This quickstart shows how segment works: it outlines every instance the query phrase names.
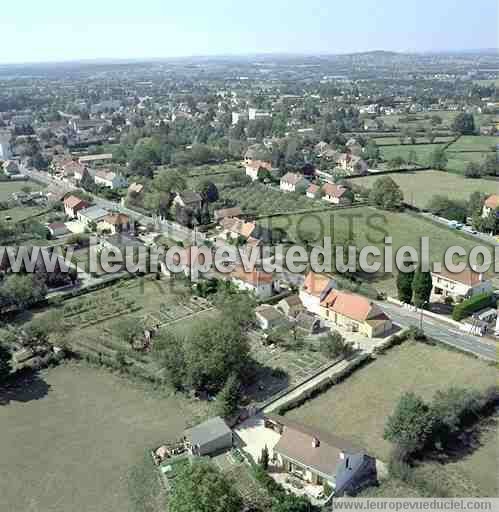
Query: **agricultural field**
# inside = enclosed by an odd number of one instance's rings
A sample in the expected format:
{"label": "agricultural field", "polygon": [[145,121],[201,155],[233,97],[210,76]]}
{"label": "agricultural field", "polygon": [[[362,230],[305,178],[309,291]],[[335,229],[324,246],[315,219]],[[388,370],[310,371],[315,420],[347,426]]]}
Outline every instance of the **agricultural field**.
{"label": "agricultural field", "polygon": [[284,193],[277,189],[271,188],[259,183],[254,183],[245,187],[227,188],[220,190],[220,199],[232,201],[241,208],[244,213],[251,213],[257,215],[270,215],[275,213],[284,212],[306,210],[320,208],[325,208],[324,202],[307,198],[306,196],[295,193]]}
{"label": "agricultural field", "polygon": [[[482,390],[497,384],[497,368],[472,357],[438,346],[431,346],[411,341],[391,349],[366,367],[358,370],[341,384],[336,385],[328,391],[286,414],[290,417],[320,429],[356,442],[381,459],[387,462],[392,445],[383,439],[383,432],[386,419],[392,412],[403,392],[412,391],[429,400],[437,390],[446,389],[452,386],[471,388]],[[497,460],[498,456],[497,433],[497,422],[491,421],[485,427],[480,439],[481,446],[465,457],[443,464],[432,462],[422,464],[416,471],[431,478],[438,474],[438,480],[448,487],[451,494],[458,496],[497,496]]]}
{"label": "agricultural field", "polygon": [[410,153],[413,152],[416,154],[417,163],[422,166],[427,166],[430,155],[439,147],[444,147],[444,144],[404,144],[404,145],[380,147],[381,154],[384,159],[388,161],[398,157],[400,157],[407,161]]}
{"label": "agricultural field", "polygon": [[[407,213],[387,212],[364,206],[363,207],[343,209],[335,211],[296,215],[271,218],[260,222],[268,227],[285,229],[291,239],[298,242],[305,237],[314,239],[320,245],[325,236],[331,236],[333,244],[342,244],[349,240],[350,223],[352,223],[352,240],[359,249],[367,245],[375,245],[383,251],[385,236],[392,237],[394,254],[401,246],[409,245],[419,249],[421,236],[428,236],[430,240],[430,261],[443,261],[443,256],[447,248],[453,245],[461,245],[466,251],[470,251],[476,244],[473,240],[458,232],[449,230],[446,226],[438,225],[415,214]],[[372,276],[375,285],[379,290],[389,293],[395,293],[395,282],[394,275],[389,274],[381,276]]]}
{"label": "agricultural field", "polygon": [[[421,208],[425,208],[431,198],[435,195],[442,195],[457,200],[468,200],[471,193],[477,191],[487,194],[491,194],[495,192],[499,186],[499,182],[485,179],[467,179],[452,173],[434,170],[435,171],[422,171],[397,173],[390,176],[399,186],[404,194],[404,199],[407,203]],[[359,185],[370,189],[379,177],[372,176],[351,179],[352,185]]]}
{"label": "agricultural field", "polygon": [[[208,403],[188,400],[185,396],[170,396],[161,392],[153,392],[138,384],[132,383],[107,371],[78,364],[68,364],[41,372],[31,380],[20,382],[18,387],[2,392],[0,396],[9,402],[0,407],[0,422],[2,429],[0,448],[4,462],[0,483],[1,509],[6,512],[36,510],[56,512],[85,512],[90,510],[111,512],[140,511],[130,507],[129,490],[127,479],[130,469],[143,459],[145,450],[180,436],[185,428],[197,423],[210,415]],[[156,508],[142,508],[151,512],[165,511],[163,506]]]}

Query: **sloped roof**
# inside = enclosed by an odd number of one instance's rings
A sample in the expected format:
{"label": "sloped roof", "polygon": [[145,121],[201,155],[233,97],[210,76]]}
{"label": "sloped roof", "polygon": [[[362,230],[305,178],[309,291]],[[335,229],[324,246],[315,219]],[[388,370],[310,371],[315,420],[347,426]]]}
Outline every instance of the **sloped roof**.
{"label": "sloped roof", "polygon": [[499,195],[494,194],[490,196],[485,200],[485,206],[489,208],[494,209],[499,208]]}
{"label": "sloped roof", "polygon": [[349,442],[341,438],[310,427],[281,416],[273,415],[267,415],[268,419],[283,425],[283,433],[279,441],[274,448],[274,452],[278,453],[314,470],[323,474],[335,477],[338,462],[342,453],[352,455],[365,452],[363,450],[356,447]]}
{"label": "sloped roof", "polygon": [[434,275],[440,276],[445,278],[471,287],[477,285],[481,280],[481,274],[468,267],[461,272],[453,273],[444,269],[440,272],[432,272],[433,276]]}
{"label": "sloped roof", "polygon": [[202,446],[227,435],[232,434],[232,432],[222,418],[217,416],[206,421],[194,427],[190,428],[185,431],[185,435],[194,447],[196,445]]}
{"label": "sloped roof", "polygon": [[379,319],[389,319],[380,307],[365,297],[357,294],[336,290],[332,290],[321,300],[321,306],[325,307],[334,312],[360,322],[364,322],[368,320]]}
{"label": "sloped roof", "polygon": [[319,297],[331,286],[332,279],[327,276],[323,274],[319,274],[314,272],[309,272],[306,277],[304,283],[303,287],[306,292],[314,296]]}
{"label": "sloped roof", "polygon": [[231,273],[231,277],[250,284],[253,286],[257,286],[260,284],[269,284],[273,282],[273,274],[254,269],[252,271],[246,272],[243,267],[238,267]]}
{"label": "sloped roof", "polygon": [[301,174],[288,172],[280,179],[281,183],[288,183],[292,185],[296,185],[305,179]]}
{"label": "sloped roof", "polygon": [[89,205],[88,204],[85,200],[83,200],[78,197],[71,195],[64,199],[64,205],[69,208],[75,208],[76,206],[80,206],[84,207]]}
{"label": "sloped roof", "polygon": [[327,183],[323,186],[323,188],[322,189],[325,195],[332,197],[340,198],[349,190],[344,187],[335,184]]}

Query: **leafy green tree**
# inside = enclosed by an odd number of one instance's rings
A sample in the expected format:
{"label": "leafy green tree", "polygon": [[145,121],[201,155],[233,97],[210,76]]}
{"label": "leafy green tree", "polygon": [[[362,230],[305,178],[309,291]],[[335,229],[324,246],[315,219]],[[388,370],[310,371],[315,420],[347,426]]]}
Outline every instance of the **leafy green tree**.
{"label": "leafy green tree", "polygon": [[440,170],[445,170],[448,163],[448,159],[444,149],[440,147],[438,147],[429,155],[428,166]]}
{"label": "leafy green tree", "polygon": [[326,357],[331,358],[336,358],[342,355],[348,356],[353,350],[352,344],[346,342],[344,338],[340,333],[336,331],[332,331],[327,337],[321,338],[320,345],[320,350]]}
{"label": "leafy green tree", "polygon": [[413,454],[422,450],[430,438],[434,423],[434,419],[429,406],[419,397],[411,392],[406,392],[401,397],[393,413],[387,420],[384,432],[384,439],[389,441],[398,446],[401,450],[407,454]]}
{"label": "leafy green tree", "polygon": [[233,374],[238,377],[242,374],[244,368],[249,362],[249,345],[246,337],[240,328],[233,322],[225,322],[221,323],[217,320],[213,320],[196,324],[190,336],[185,339],[183,346],[186,376],[186,384],[196,390],[205,390],[211,392],[216,392],[223,388],[229,377]]}
{"label": "leafy green tree", "polygon": [[430,271],[423,272],[420,266],[416,271],[414,276],[413,285],[413,301],[416,306],[420,308],[429,302],[431,294],[432,286],[432,279]]}
{"label": "leafy green tree", "polygon": [[452,124],[452,129],[457,133],[463,135],[475,135],[475,123],[473,114],[469,113],[461,113],[457,115]]}
{"label": "leafy green tree", "polygon": [[235,489],[231,481],[209,462],[203,461],[195,461],[191,464],[187,464],[178,471],[170,497],[168,507],[170,512],[241,512],[243,505],[242,500]]}
{"label": "leafy green tree", "polygon": [[403,199],[403,194],[397,183],[389,176],[388,176],[377,179],[369,195],[370,201],[374,203],[377,207],[388,210],[400,209]]}
{"label": "leafy green tree", "polygon": [[241,396],[241,385],[237,375],[230,375],[221,391],[217,396],[218,408],[220,416],[228,418],[235,414],[237,412]]}
{"label": "leafy green tree", "polygon": [[7,276],[0,287],[0,303],[12,304],[20,309],[25,309],[45,298],[47,290],[46,286],[42,280],[35,274],[14,274]]}

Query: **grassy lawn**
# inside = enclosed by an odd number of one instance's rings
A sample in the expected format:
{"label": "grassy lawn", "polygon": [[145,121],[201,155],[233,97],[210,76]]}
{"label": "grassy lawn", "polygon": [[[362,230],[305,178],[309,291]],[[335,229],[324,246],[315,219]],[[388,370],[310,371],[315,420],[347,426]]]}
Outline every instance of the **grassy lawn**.
{"label": "grassy lawn", "polygon": [[461,136],[459,140],[449,146],[447,152],[462,152],[466,151],[479,152],[486,152],[495,151],[496,147],[496,144],[499,144],[499,137],[491,136]]}
{"label": "grassy lawn", "polygon": [[[394,174],[390,176],[400,187],[404,194],[404,198],[407,203],[423,208],[427,206],[429,200],[435,195],[443,195],[455,200],[467,200],[472,192],[478,191],[488,194],[492,194],[497,190],[499,183],[494,181],[481,179],[466,179],[457,175],[440,171],[422,171],[418,172],[407,172]],[[375,176],[369,176],[350,180],[353,184],[371,188],[378,178]]]}
{"label": "grassy lawn", "polygon": [[[205,403],[190,401],[183,397],[154,394],[108,372],[81,365],[72,364],[42,372],[37,382],[9,393],[10,403],[0,407],[0,423],[2,427],[0,450],[3,456],[2,476],[0,483],[1,508],[6,512],[36,510],[56,512],[80,512],[95,511],[118,512],[131,510],[127,485],[127,474],[143,457],[144,451],[155,447],[165,441],[178,438],[185,427],[196,423],[207,414]],[[146,508],[150,512],[156,512],[151,508]]]}
{"label": "grassy lawn", "polygon": [[417,163],[423,166],[427,165],[430,154],[439,147],[443,147],[443,144],[418,144],[414,145],[408,144],[403,145],[382,147],[380,147],[382,156],[385,160],[390,160],[399,157],[407,159],[411,151],[415,152],[417,159]]}
{"label": "grassy lawn", "polygon": [[[262,223],[273,228],[279,227],[285,229],[292,240],[299,241],[306,234],[313,234],[318,243],[322,244],[323,237],[330,236],[334,244],[341,244],[349,239],[349,227],[351,222],[353,227],[352,232],[354,242],[359,249],[368,245],[375,245],[382,250],[384,245],[383,241],[386,236],[392,237],[394,254],[398,248],[408,245],[419,249],[421,236],[428,236],[430,240],[430,261],[442,261],[446,249],[453,245],[459,245],[469,252],[477,243],[457,232],[453,231],[442,225],[438,225],[415,214],[390,212],[383,211],[368,207],[360,207],[337,211],[314,213],[272,218]],[[394,275],[383,275],[383,282],[375,283],[378,289],[391,293],[395,290]],[[376,281],[382,276],[376,276]]]}
{"label": "grassy lawn", "polygon": [[[437,390],[454,386],[481,389],[497,384],[497,369],[471,357],[436,346],[428,346],[413,341],[392,349],[386,354],[318,397],[287,413],[292,418],[356,442],[383,460],[388,461],[391,445],[382,438],[386,419],[392,412],[402,393],[410,390],[430,400]],[[474,493],[477,486],[482,495],[497,496],[497,428],[492,426],[481,438],[482,446],[470,455],[457,462],[438,466],[439,479],[453,481],[453,488],[460,493],[465,488]],[[435,463],[421,465],[417,470],[432,475],[436,474]]]}

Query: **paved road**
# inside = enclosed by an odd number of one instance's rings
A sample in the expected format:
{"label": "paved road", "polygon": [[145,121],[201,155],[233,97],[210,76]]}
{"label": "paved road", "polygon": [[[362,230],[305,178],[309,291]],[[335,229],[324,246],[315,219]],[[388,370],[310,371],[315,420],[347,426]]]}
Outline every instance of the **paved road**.
{"label": "paved road", "polygon": [[[108,210],[118,211],[128,215],[134,220],[143,224],[152,224],[157,226],[158,230],[164,233],[169,237],[183,241],[193,239],[194,233],[192,230],[179,226],[178,227],[172,222],[167,223],[161,220],[157,217],[148,216],[129,208],[123,206],[119,203],[112,201],[93,195],[93,199],[96,205]],[[69,192],[77,188],[67,181],[57,180],[45,172],[41,172],[31,168],[21,168],[22,173],[39,181],[49,186],[55,187],[65,192]]]}
{"label": "paved road", "polygon": [[[470,352],[480,357],[496,361],[498,349],[496,343],[492,341],[465,333],[457,328],[448,323],[423,315],[423,327],[425,331],[429,336],[447,344],[462,350]],[[394,322],[404,327],[408,327],[412,325],[420,326],[421,312],[415,312],[387,302],[379,302],[379,305],[390,315]]]}
{"label": "paved road", "polygon": [[[467,226],[465,226],[457,232],[461,232],[480,241],[485,242],[494,246],[499,246],[499,242],[498,238],[484,233],[474,232]],[[450,230],[455,231],[455,229],[449,227],[449,220],[435,215],[427,212],[420,212],[421,215],[434,221],[446,226]]]}

